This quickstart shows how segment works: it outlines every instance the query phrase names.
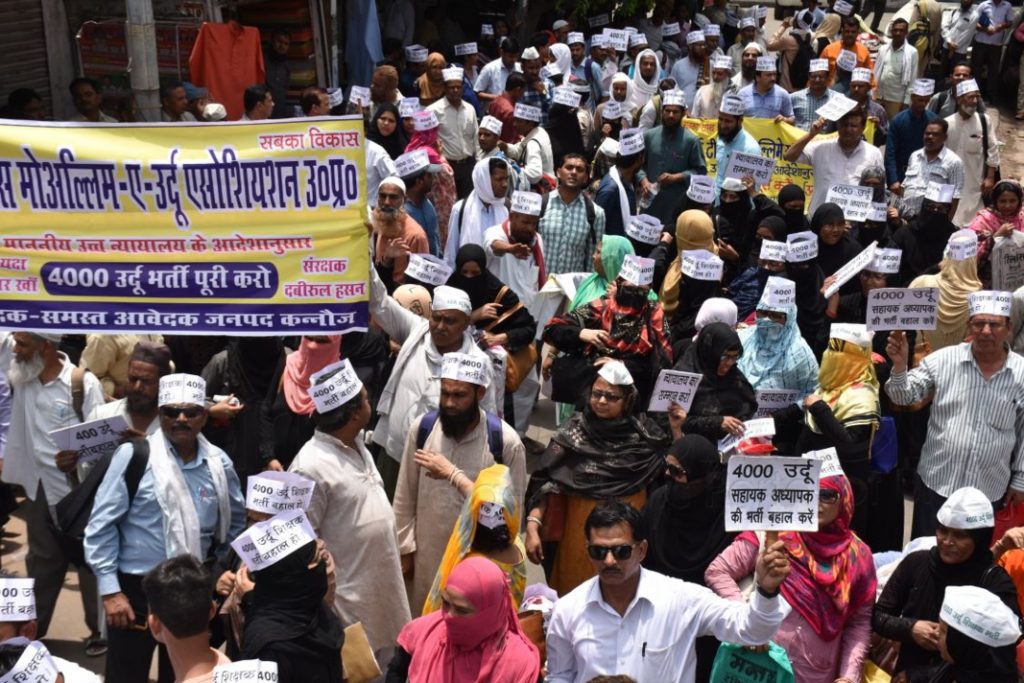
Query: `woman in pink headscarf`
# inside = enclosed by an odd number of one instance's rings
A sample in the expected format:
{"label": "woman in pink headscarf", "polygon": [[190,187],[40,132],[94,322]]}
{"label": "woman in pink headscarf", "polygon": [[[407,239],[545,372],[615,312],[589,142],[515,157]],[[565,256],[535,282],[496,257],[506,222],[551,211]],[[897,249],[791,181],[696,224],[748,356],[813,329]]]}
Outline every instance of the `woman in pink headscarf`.
{"label": "woman in pink headscarf", "polygon": [[459,562],[451,572],[441,594],[443,601],[441,610],[413,620],[403,628],[398,637],[399,648],[388,670],[388,681],[405,681],[415,683],[535,683],[539,677],[540,663],[538,650],[522,631],[512,601],[505,574],[494,562],[483,557],[472,557]]}
{"label": "woman in pink headscarf", "polygon": [[[443,168],[436,175],[432,188],[427,194],[434,206],[438,220],[440,245],[443,251],[447,238],[449,220],[452,209],[457,200],[457,192],[453,169],[443,155],[443,151],[439,138],[439,124],[427,130],[417,130],[413,132],[405,151],[410,152],[420,149],[426,149],[430,164],[437,164]],[[425,121],[431,117],[425,112],[421,112],[412,118],[416,121]],[[438,124],[435,116],[434,123]]]}

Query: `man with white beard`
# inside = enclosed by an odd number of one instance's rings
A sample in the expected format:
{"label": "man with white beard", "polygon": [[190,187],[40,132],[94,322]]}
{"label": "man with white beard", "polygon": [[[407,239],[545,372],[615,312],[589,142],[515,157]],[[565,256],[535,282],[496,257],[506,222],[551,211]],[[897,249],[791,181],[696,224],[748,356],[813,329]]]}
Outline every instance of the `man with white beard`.
{"label": "man with white beard", "polygon": [[731,58],[724,55],[711,57],[712,82],[699,88],[695,95],[692,108],[689,114],[690,118],[717,118],[720,106],[726,93],[737,91],[730,80],[732,64]]}
{"label": "man with white beard", "polygon": [[[22,485],[28,499],[25,508],[28,541],[27,572],[35,581],[39,637],[45,636],[70,562],[48,523],[54,505],[72,490],[72,479],[57,467],[58,446],[49,435],[51,431],[81,423],[83,418],[103,403],[103,392],[99,380],[89,372],[84,372],[80,389],[83,393],[80,408],[72,396],[76,383],[72,377],[76,369],[64,353],[58,351],[61,335],[46,333],[16,332],[14,336],[13,358],[8,373],[8,380],[14,390],[14,400],[2,475],[3,482]],[[98,602],[95,576],[86,569],[78,568],[82,602],[91,636],[86,645],[88,654],[103,654],[99,641]]]}
{"label": "man with white beard", "polygon": [[393,176],[383,180],[379,185],[377,206],[372,211],[372,222],[374,234],[374,264],[378,272],[390,291],[404,283],[404,275],[411,253],[426,254],[430,252],[428,239],[425,230],[405,211],[406,189],[404,181],[397,177]]}

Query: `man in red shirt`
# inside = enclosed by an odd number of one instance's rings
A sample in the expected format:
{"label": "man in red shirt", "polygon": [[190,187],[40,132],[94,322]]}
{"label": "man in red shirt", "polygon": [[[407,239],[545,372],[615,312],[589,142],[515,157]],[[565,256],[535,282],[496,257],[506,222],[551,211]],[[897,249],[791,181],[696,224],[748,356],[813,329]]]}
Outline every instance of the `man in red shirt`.
{"label": "man in red shirt", "polygon": [[516,103],[523,97],[526,89],[526,80],[523,74],[518,72],[513,72],[507,77],[504,92],[493,101],[488,108],[488,113],[502,122],[502,132],[499,139],[509,143],[516,143],[520,138],[513,125],[514,111]]}

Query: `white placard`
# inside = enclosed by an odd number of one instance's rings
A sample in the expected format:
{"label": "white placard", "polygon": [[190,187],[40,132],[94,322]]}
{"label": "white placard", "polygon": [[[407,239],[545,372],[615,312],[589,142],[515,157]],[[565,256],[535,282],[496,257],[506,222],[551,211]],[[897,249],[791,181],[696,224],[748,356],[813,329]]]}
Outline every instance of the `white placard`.
{"label": "white placard", "polygon": [[819,116],[829,121],[836,122],[846,114],[854,109],[857,105],[856,101],[838,93],[833,95],[829,101],[814,112]]}
{"label": "white placard", "polygon": [[328,95],[329,105],[331,109],[344,103],[344,92],[339,88],[328,88],[327,91]]}
{"label": "white placard", "polygon": [[811,459],[770,456],[737,456],[730,457],[727,466],[727,479],[725,519],[726,531],[818,531],[818,504],[821,461]]}
{"label": "white placard", "polygon": [[269,520],[254,523],[230,544],[250,571],[258,571],[274,564],[315,539],[316,535],[303,510],[295,510],[279,514]]}
{"label": "white placard", "polygon": [[706,250],[692,250],[682,252],[681,269],[683,274],[696,280],[720,282],[722,278],[724,269],[724,263],[721,258]]}
{"label": "white placard", "polygon": [[129,426],[123,416],[118,415],[111,417],[94,420],[48,432],[59,450],[73,450],[79,453],[79,464],[93,461],[117,449],[123,442],[122,434]]}
{"label": "white placard", "polygon": [[764,185],[769,184],[777,161],[771,158],[746,154],[739,152],[731,152],[725,171],[725,177],[742,179],[747,176],[752,176],[758,185]]}
{"label": "white placard", "polygon": [[894,274],[898,273],[901,264],[902,250],[894,248],[876,248],[874,258],[867,268],[869,271],[886,274]]}
{"label": "white placard", "polygon": [[558,104],[572,108],[578,108],[581,103],[582,96],[566,86],[554,88],[552,95],[552,102]]}
{"label": "white placard", "polygon": [[651,245],[656,245],[660,240],[663,231],[663,227],[660,221],[654,217],[646,214],[641,214],[636,216],[631,216],[629,222],[625,228],[626,234],[633,239],[640,242]]}
{"label": "white placard", "polygon": [[456,56],[464,56],[477,54],[478,50],[476,42],[471,42],[469,43],[457,44],[455,47],[455,52]]}
{"label": "white placard", "polygon": [[844,284],[849,281],[872,262],[877,245],[877,241],[873,241],[872,243],[833,274],[835,281],[826,289],[823,294],[826,299],[837,293]]}
{"label": "white placard", "polygon": [[836,62],[837,67],[846,71],[851,72],[856,68],[857,58],[856,53],[852,51],[843,49],[837,57]]}
{"label": "white placard", "polygon": [[678,35],[682,32],[678,22],[674,22],[672,23],[667,23],[663,24],[661,29],[661,33],[663,37],[668,37]]}
{"label": "white placard", "polygon": [[405,271],[406,275],[420,281],[436,286],[444,285],[453,273],[453,268],[443,260],[430,254],[410,254],[409,261]]}
{"label": "white placard", "polygon": [[605,35],[608,45],[618,52],[626,52],[628,48],[628,35],[625,30],[620,30],[605,28],[603,31],[603,35]]}
{"label": "white placard", "polygon": [[889,208],[885,202],[872,202],[871,209],[866,220],[874,222],[887,222],[888,218],[887,209]]}
{"label": "white placard", "polygon": [[294,510],[307,510],[315,487],[314,482],[300,475],[289,472],[268,470],[248,477],[246,485],[246,509],[273,515]]}
{"label": "white placard", "polygon": [[939,295],[939,288],[881,288],[870,291],[867,298],[866,327],[868,331],[917,330],[936,330]]}
{"label": "white placard", "polygon": [[818,481],[827,477],[838,476],[845,476],[836,450],[833,446],[829,448],[807,452],[802,457],[821,462],[820,476]]}
{"label": "white placard", "polygon": [[53,658],[44,644],[39,641],[30,641],[26,638],[20,636],[4,641],[12,645],[25,645],[24,650],[10,670],[0,678],[0,683],[54,683],[59,679],[64,680]]}
{"label": "white placard", "polygon": [[843,209],[844,218],[848,221],[860,222],[867,220],[872,210],[874,188],[870,187],[837,184],[830,187],[825,201],[835,203]]}
{"label": "white placard", "polygon": [[765,418],[770,416],[773,412],[787,407],[797,402],[800,392],[796,390],[777,389],[755,390],[757,405],[757,409],[754,418]]}
{"label": "white placard", "polygon": [[1013,292],[1024,285],[1024,233],[1014,231],[1008,236],[995,238],[994,245],[990,255],[992,266],[992,288],[996,290],[1009,291]]}
{"label": "white placard", "polygon": [[372,103],[370,89],[365,86],[357,86],[355,85],[350,87],[349,98],[350,101],[356,103],[361,107],[369,107]]}
{"label": "white placard", "polygon": [[0,578],[0,622],[19,622],[32,620],[37,618],[36,606],[34,592],[34,578],[11,578]]}
{"label": "white placard", "polygon": [[787,246],[785,242],[774,241],[770,240],[762,240],[759,258],[763,260],[773,261],[785,263],[787,254]]}
{"label": "white placard", "polygon": [[276,683],[278,679],[278,670],[277,663],[272,661],[250,660],[243,660],[215,667],[213,674],[213,683],[252,683],[263,682]]}
{"label": "white placard", "polygon": [[698,386],[702,378],[701,374],[662,369],[659,374],[648,408],[648,412],[666,412],[673,402],[679,404],[684,410],[689,411]]}
{"label": "white placard", "polygon": [[421,148],[411,152],[405,153],[399,156],[394,162],[397,173],[400,178],[407,178],[416,174],[430,166],[429,156],[425,148]]}

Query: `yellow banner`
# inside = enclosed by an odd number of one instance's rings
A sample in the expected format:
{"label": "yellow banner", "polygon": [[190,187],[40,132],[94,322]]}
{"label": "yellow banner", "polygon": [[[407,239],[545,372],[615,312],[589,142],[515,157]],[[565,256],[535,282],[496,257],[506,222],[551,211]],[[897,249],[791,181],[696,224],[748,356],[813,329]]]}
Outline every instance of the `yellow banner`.
{"label": "yellow banner", "polygon": [[261,335],[297,335],[363,329],[367,326],[368,256],[365,217],[365,141],[360,117],[215,124],[61,124],[0,121],[0,328],[72,333],[95,332]]}
{"label": "yellow banner", "polygon": [[[810,165],[788,162],[783,159],[783,155],[790,146],[805,135],[806,131],[785,123],[776,123],[768,119],[744,118],[743,127],[759,144],[763,156],[777,161],[770,183],[760,189],[765,195],[774,199],[782,188],[789,184],[794,184],[802,188],[808,198],[812,195],[814,184],[813,172]],[[714,177],[717,172],[716,146],[718,119],[694,119],[686,118],[682,124],[700,138],[704,151],[708,175]],[[873,139],[874,131],[874,123],[869,121],[864,134],[867,140]],[[838,134],[832,133],[816,136],[816,140],[834,139]]]}

